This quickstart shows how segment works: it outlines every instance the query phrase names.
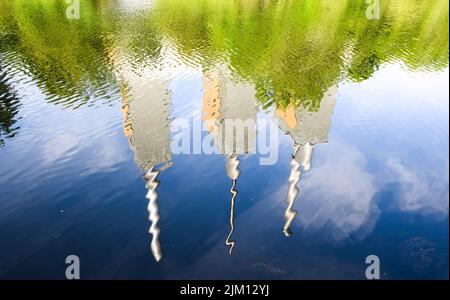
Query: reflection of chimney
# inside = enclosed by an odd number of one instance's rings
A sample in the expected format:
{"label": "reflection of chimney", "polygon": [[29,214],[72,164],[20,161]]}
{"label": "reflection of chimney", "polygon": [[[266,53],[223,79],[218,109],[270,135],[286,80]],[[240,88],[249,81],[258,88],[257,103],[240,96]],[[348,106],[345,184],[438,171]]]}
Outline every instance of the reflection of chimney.
{"label": "reflection of chimney", "polygon": [[[120,81],[120,87],[122,102],[122,112],[124,116],[124,134],[128,137],[130,147],[134,153],[134,159],[137,165],[143,170],[148,192],[146,197],[149,201],[148,208],[151,225],[149,231],[152,235],[151,250],[156,261],[161,261],[162,253],[159,238],[160,231],[158,227],[159,216],[158,211],[158,194],[156,190],[159,184],[157,178],[160,172],[171,166],[169,110],[170,100],[170,93],[168,89],[169,82],[159,77],[161,72],[154,67],[146,66],[138,68],[139,73],[129,61],[127,52],[118,44],[110,47],[107,53],[109,60],[113,63],[116,78]],[[116,5],[124,6],[132,3],[142,5],[138,9],[151,2],[151,0],[135,1],[122,0],[117,3],[108,3],[103,9],[117,9]],[[127,41],[121,40],[125,45]]]}
{"label": "reflection of chimney", "polygon": [[136,163],[146,171],[152,167],[161,163],[171,160],[170,143],[170,133],[169,114],[168,110],[170,98],[170,94],[167,88],[168,82],[156,79],[152,80],[150,76],[145,74],[140,77],[134,75],[131,79],[129,75],[125,78],[128,97],[124,101],[123,105],[127,114],[125,118],[125,127],[126,131],[129,135],[130,146],[134,152]]}
{"label": "reflection of chimney", "polygon": [[228,176],[232,181],[232,186],[229,192],[232,194],[230,206],[230,217],[229,221],[230,225],[230,231],[225,242],[225,243],[229,248],[229,254],[231,255],[235,244],[234,240],[230,240],[234,230],[234,214],[235,200],[238,193],[236,186],[237,180],[240,174],[239,166],[240,162],[238,157],[234,155],[229,155],[226,166],[226,171]]}
{"label": "reflection of chimney", "polygon": [[171,155],[170,148],[170,133],[169,114],[168,110],[170,98],[170,94],[167,88],[169,82],[155,78],[155,74],[145,72],[139,75],[131,71],[121,73],[122,83],[122,89],[123,111],[125,115],[124,130],[129,139],[129,144],[135,155],[135,163],[142,168],[145,174],[146,186],[148,190],[146,197],[149,201],[148,207],[149,217],[151,224],[149,231],[152,235],[151,248],[151,252],[158,263],[162,258],[162,252],[159,238],[160,230],[158,226],[159,219],[158,194],[156,190],[159,184],[157,178],[161,171],[170,166]]}
{"label": "reflection of chimney", "polygon": [[311,111],[301,106],[295,108],[291,105],[288,106],[285,111],[277,110],[276,114],[280,120],[280,129],[290,135],[296,144],[303,145],[307,143],[313,144],[323,143],[327,142],[329,128],[331,124],[331,117],[332,111],[336,103],[337,86],[331,86],[325,94],[325,96],[321,99],[319,111]]}
{"label": "reflection of chimney", "polygon": [[226,76],[211,72],[204,74],[203,117],[206,127],[214,142],[221,154],[226,155],[227,159],[226,170],[228,176],[232,181],[230,211],[230,230],[225,243],[229,248],[230,256],[236,241],[230,240],[234,230],[234,214],[235,200],[238,193],[236,186],[237,180],[240,174],[239,167],[240,161],[238,157],[240,155],[255,152],[256,144],[256,117],[257,109],[255,105],[255,91],[252,85],[232,83]]}
{"label": "reflection of chimney", "polygon": [[203,119],[205,122],[206,128],[211,135],[217,135],[218,131],[217,123],[220,117],[220,107],[221,105],[219,93],[219,76],[213,73],[205,74],[203,82]]}
{"label": "reflection of chimney", "polygon": [[220,152],[224,155],[229,155],[233,153],[240,155],[250,153],[254,153],[256,148],[256,120],[257,108],[255,105],[255,90],[251,84],[235,83],[231,82],[226,76],[210,72],[204,76],[203,116],[206,126]]}
{"label": "reflection of chimney", "polygon": [[159,184],[157,178],[160,172],[159,170],[155,170],[151,169],[145,174],[145,178],[147,182],[146,187],[148,190],[146,197],[149,201],[147,209],[149,214],[149,218],[151,225],[149,232],[152,236],[151,247],[151,251],[154,258],[158,263],[162,258],[162,253],[161,246],[159,240],[160,230],[158,225],[160,217],[159,214],[159,208],[157,200],[158,198],[158,194],[156,190]]}
{"label": "reflection of chimney", "polygon": [[320,143],[326,143],[328,139],[328,132],[331,125],[331,117],[333,109],[336,103],[336,98],[337,86],[332,86],[325,94],[320,103],[320,109],[316,112],[310,112],[302,106],[295,109],[291,104],[284,111],[278,110],[276,112],[277,117],[282,120],[279,122],[281,130],[290,135],[293,140],[293,151],[291,163],[291,171],[289,179],[288,193],[286,199],[288,205],[285,211],[285,224],[282,230],[286,236],[292,235],[290,227],[297,213],[293,208],[294,204],[299,192],[299,190],[297,186],[300,180],[301,170],[308,171],[311,167],[312,154],[314,145]]}

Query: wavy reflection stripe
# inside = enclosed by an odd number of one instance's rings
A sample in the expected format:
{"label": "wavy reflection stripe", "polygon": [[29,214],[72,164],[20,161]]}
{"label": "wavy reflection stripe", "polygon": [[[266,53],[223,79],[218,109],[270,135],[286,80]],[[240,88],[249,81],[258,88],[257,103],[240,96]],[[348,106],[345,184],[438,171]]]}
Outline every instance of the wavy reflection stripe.
{"label": "wavy reflection stripe", "polygon": [[236,188],[237,180],[240,174],[239,170],[239,166],[240,162],[238,157],[233,154],[228,158],[227,165],[227,174],[232,180],[232,186],[230,190],[231,195],[230,208],[230,217],[229,219],[230,231],[224,244],[229,247],[229,254],[230,256],[235,245],[235,241],[230,239],[234,231],[234,216],[235,200],[237,196],[238,192]]}
{"label": "wavy reflection stripe", "polygon": [[151,246],[151,251],[154,258],[158,263],[162,258],[162,252],[161,245],[159,240],[160,230],[158,225],[160,218],[159,213],[158,198],[158,194],[156,190],[159,185],[157,178],[161,170],[155,170],[152,168],[146,173],[145,178],[147,182],[146,186],[148,190],[146,197],[149,201],[147,208],[149,214],[149,218],[151,225],[148,232],[152,235]]}
{"label": "wavy reflection stripe", "polygon": [[284,234],[289,237],[293,234],[290,230],[290,227],[297,214],[297,211],[293,210],[293,206],[297,197],[299,193],[299,189],[297,186],[300,180],[301,174],[300,167],[300,163],[296,161],[295,157],[298,151],[299,151],[300,145],[294,145],[293,153],[290,165],[291,165],[291,170],[289,178],[289,183],[287,196],[286,201],[288,205],[286,209],[284,214],[285,222],[283,229]]}
{"label": "wavy reflection stripe", "polygon": [[228,235],[225,243],[229,248],[229,254],[230,256],[235,245],[235,241],[230,239],[234,231],[234,215],[235,199],[238,193],[237,189],[236,188],[236,184],[237,180],[235,178],[232,182],[232,186],[230,190],[231,194],[232,194],[230,206],[230,217],[229,221],[230,227],[230,231]]}

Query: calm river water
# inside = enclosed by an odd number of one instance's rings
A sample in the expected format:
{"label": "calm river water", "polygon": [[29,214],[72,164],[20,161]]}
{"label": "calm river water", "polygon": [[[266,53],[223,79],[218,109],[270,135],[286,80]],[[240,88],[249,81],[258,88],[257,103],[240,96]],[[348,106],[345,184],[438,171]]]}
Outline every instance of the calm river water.
{"label": "calm river water", "polygon": [[82,0],[79,8],[62,0],[0,0],[0,279],[64,279],[67,255],[79,256],[82,279],[365,279],[366,256],[378,255],[382,279],[448,279],[449,196],[449,1],[386,0],[368,6],[365,1],[163,0]]}

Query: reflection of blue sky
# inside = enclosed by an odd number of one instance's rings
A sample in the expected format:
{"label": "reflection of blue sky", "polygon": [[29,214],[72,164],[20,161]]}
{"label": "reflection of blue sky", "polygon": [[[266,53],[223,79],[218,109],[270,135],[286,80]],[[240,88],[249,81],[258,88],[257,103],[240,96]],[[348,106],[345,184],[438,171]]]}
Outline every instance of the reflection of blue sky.
{"label": "reflection of blue sky", "polygon": [[377,181],[379,185],[391,183],[397,185],[396,205],[400,210],[415,211],[427,214],[432,213],[448,214],[448,197],[449,171],[448,124],[449,116],[448,69],[441,73],[414,73],[406,72],[398,64],[385,66],[374,77],[361,84],[345,84],[340,89],[342,96],[335,112],[333,130],[338,131],[343,135],[351,137],[351,141],[358,146],[370,161],[372,172],[377,172]]}
{"label": "reflection of blue sky", "polygon": [[360,84],[347,84],[340,88],[340,96],[334,115],[329,144],[316,147],[314,166],[310,173],[305,173],[300,184],[303,190],[296,208],[301,212],[298,225],[305,229],[324,229],[337,239],[345,238],[356,231],[362,238],[371,232],[379,214],[377,205],[373,200],[374,193],[388,183],[396,185],[395,200],[390,206],[402,211],[414,211],[424,214],[445,217],[448,213],[448,127],[442,125],[448,122],[448,89],[441,89],[435,93],[436,82],[444,88],[448,83],[448,69],[442,74],[413,74],[405,72],[397,65],[391,65],[380,71],[377,76]]}
{"label": "reflection of blue sky", "polygon": [[296,208],[300,211],[299,224],[305,230],[320,230],[338,240],[348,238],[350,234],[357,232],[362,239],[371,232],[379,214],[377,207],[372,201],[376,191],[374,176],[367,171],[367,160],[361,152],[354,146],[337,137],[328,140],[332,149],[327,149],[327,145],[317,145],[315,151],[316,158],[310,173],[305,173],[301,185],[302,194]]}
{"label": "reflection of blue sky", "polygon": [[417,171],[404,165],[399,158],[387,160],[387,166],[391,174],[388,178],[392,181],[398,183],[398,189],[397,193],[398,201],[397,205],[399,210],[404,211],[416,211],[426,215],[436,215],[440,217],[445,217],[448,213],[449,200],[448,184],[449,180],[448,173],[448,164],[443,166],[441,170],[431,170],[424,167],[423,171]]}
{"label": "reflection of blue sky", "polygon": [[[227,257],[223,241],[226,234],[224,225],[220,226],[221,231],[207,236],[207,240],[201,240],[202,234],[192,236],[192,243],[202,250],[190,265],[178,274],[176,278],[241,278],[243,268],[250,277],[334,278],[339,277],[354,278],[359,271],[358,266],[343,258],[338,259],[318,245],[328,244],[337,253],[341,251],[334,241],[339,241],[350,255],[360,256],[377,247],[371,246],[369,250],[364,247],[375,229],[384,227],[385,222],[398,213],[418,213],[427,217],[428,222],[433,222],[434,216],[440,220],[448,215],[448,162],[444,123],[448,118],[447,94],[439,92],[428,100],[432,92],[427,88],[408,88],[422,81],[423,87],[430,81],[442,80],[449,73],[433,74],[405,74],[396,64],[383,69],[373,78],[361,84],[346,84],[341,87],[328,143],[316,145],[314,149],[312,169],[302,175],[300,183],[300,194],[295,206],[299,213],[294,223],[294,236],[287,240],[281,234],[291,147],[289,137],[283,135],[280,141],[280,161],[276,166],[266,167],[257,166],[257,158],[251,157],[242,161],[242,175],[238,183],[237,215],[236,220],[236,248],[233,257]],[[202,168],[200,160],[194,165],[207,173],[206,178],[221,178],[222,201],[227,201],[227,182],[219,159],[214,166],[207,162]],[[385,80],[391,81],[390,72],[400,77],[405,84],[401,86],[386,84]],[[406,243],[405,237],[398,236],[388,238],[393,245]],[[203,185],[196,182],[195,176],[188,181],[192,191],[196,185],[201,190]],[[431,139],[435,142],[410,146],[411,141],[417,141]],[[226,203],[208,202],[210,207],[221,206],[226,213]],[[391,224],[392,233],[406,216],[401,215],[397,225]],[[361,243],[361,249],[352,251],[351,246],[356,242]],[[408,234],[420,234],[414,225]],[[385,193],[389,189],[394,191],[389,200]],[[445,237],[436,232],[435,241]],[[215,215],[225,217],[223,211],[216,211]],[[424,133],[432,131],[436,135],[429,137]],[[397,250],[387,247],[395,256]],[[430,225],[417,222],[426,229]],[[264,188],[257,191],[252,185]],[[437,118],[430,121],[430,114]],[[291,267],[293,262],[300,268]],[[417,159],[417,153],[423,154]],[[386,206],[385,201],[392,202]]]}
{"label": "reflection of blue sky", "polygon": [[0,188],[2,196],[0,196],[0,240],[2,240],[0,276],[13,266],[24,262],[45,247],[55,247],[55,243],[65,232],[79,223],[92,207],[116,198],[125,191],[126,187],[133,178],[122,177],[118,172],[115,185],[105,188],[106,184],[105,179],[119,169],[123,172],[131,166],[133,156],[123,135],[120,105],[91,107],[83,106],[76,110],[70,109],[62,109],[61,105],[48,104],[39,89],[23,80],[18,82],[17,86],[22,104],[20,112],[21,119],[20,126],[21,132],[0,151]]}
{"label": "reflection of blue sky", "polygon": [[[233,256],[229,257],[224,243],[228,229],[229,195],[230,181],[226,174],[224,156],[179,155],[173,156],[173,166],[161,173],[159,190],[161,239],[165,258],[159,266],[154,264],[148,247],[149,241],[144,182],[122,130],[121,102],[114,102],[111,106],[85,107],[75,110],[45,103],[38,89],[25,83],[20,86],[22,104],[19,134],[0,150],[0,188],[3,196],[0,202],[0,239],[9,241],[0,249],[0,265],[8,275],[29,274],[41,269],[43,261],[48,266],[42,276],[58,277],[56,257],[75,251],[87,260],[90,278],[128,277],[145,278],[358,278],[363,260],[368,251],[385,252],[386,259],[398,260],[398,246],[416,235],[424,237],[440,251],[449,243],[443,223],[448,225],[448,187],[449,183],[448,136],[448,88],[436,89],[436,86],[448,87],[448,69],[441,73],[409,73],[398,65],[389,65],[382,68],[370,79],[362,83],[341,83],[327,143],[314,146],[312,169],[302,174],[299,197],[295,205],[298,214],[293,224],[293,236],[287,239],[282,233],[291,146],[290,136],[280,135],[278,164],[271,166],[259,166],[257,155],[243,158],[237,188],[235,246]],[[201,109],[201,78],[195,70],[172,80],[172,117],[181,117],[193,109]],[[434,230],[435,223],[444,229]]]}
{"label": "reflection of blue sky", "polygon": [[[122,126],[120,110],[115,107],[82,107],[76,110],[70,109],[63,109],[57,105],[50,105],[44,101],[45,97],[36,86],[20,83],[17,87],[23,106],[19,112],[22,118],[20,126],[23,131],[0,153],[4,157],[10,158],[4,160],[3,171],[7,170],[11,172],[18,168],[24,168],[24,164],[32,162],[34,167],[40,171],[66,164],[77,157],[84,156],[77,163],[77,167],[85,172],[92,173],[105,171],[126,160],[128,150],[123,147],[123,138],[120,133]],[[29,147],[25,147],[33,137],[37,137]],[[94,145],[89,152],[83,152],[90,148],[82,145]],[[92,113],[99,110],[103,111],[91,117]]]}

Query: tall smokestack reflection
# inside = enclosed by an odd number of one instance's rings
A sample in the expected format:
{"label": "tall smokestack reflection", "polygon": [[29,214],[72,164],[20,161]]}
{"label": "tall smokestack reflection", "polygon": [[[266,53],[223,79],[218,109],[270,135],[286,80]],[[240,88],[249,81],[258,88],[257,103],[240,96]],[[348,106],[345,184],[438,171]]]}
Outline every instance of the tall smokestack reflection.
{"label": "tall smokestack reflection", "polygon": [[230,230],[225,242],[231,256],[235,244],[235,240],[231,239],[235,229],[234,216],[234,210],[238,193],[237,188],[237,182],[240,175],[239,165],[240,163],[239,155],[243,155],[255,152],[256,146],[256,117],[257,109],[255,103],[255,91],[252,85],[241,83],[233,83],[224,75],[212,72],[209,72],[204,75],[203,113],[204,111],[203,119],[209,132],[221,154],[227,156],[226,169],[227,176],[232,180],[230,192],[231,193],[229,222]]}
{"label": "tall smokestack reflection", "polygon": [[231,154],[228,158],[226,166],[227,175],[232,181],[232,186],[230,190],[231,195],[230,208],[230,219],[229,217],[230,230],[225,243],[229,248],[229,253],[231,256],[235,243],[231,238],[234,230],[234,214],[235,200],[237,196],[238,192],[236,186],[237,180],[240,174],[239,166],[240,162],[239,158],[235,154]]}
{"label": "tall smokestack reflection", "polygon": [[146,197],[148,200],[148,207],[147,207],[151,224],[149,232],[152,236],[151,245],[151,252],[155,260],[158,262],[162,259],[162,253],[161,246],[159,240],[160,230],[158,225],[160,217],[159,214],[158,198],[158,194],[156,190],[160,182],[156,179],[161,171],[152,168],[145,174],[145,178],[147,182],[146,187],[148,190]]}
{"label": "tall smokestack reflection", "polygon": [[121,73],[122,83],[122,91],[123,111],[125,115],[124,130],[125,134],[129,139],[129,144],[135,155],[134,158],[136,163],[143,171],[146,182],[148,205],[147,207],[151,224],[149,231],[151,238],[150,248],[155,261],[159,262],[163,257],[162,248],[160,242],[159,214],[158,197],[157,189],[160,183],[158,177],[162,171],[171,166],[169,110],[170,94],[167,81],[157,79],[151,70],[145,70],[143,73],[137,74],[131,71],[125,71]]}
{"label": "tall smokestack reflection", "polygon": [[291,170],[288,182],[288,190],[286,198],[287,205],[284,215],[285,223],[283,227],[283,233],[288,237],[292,235],[291,226],[298,212],[294,210],[294,205],[299,193],[298,185],[300,181],[302,171],[306,172],[310,170],[314,145],[320,143],[326,143],[328,140],[328,132],[331,125],[331,117],[336,101],[337,86],[332,86],[321,100],[319,110],[315,112],[311,112],[301,106],[295,109],[291,104],[283,111],[277,109],[276,116],[281,121],[279,122],[281,130],[290,135],[293,141],[293,147],[291,163],[290,162]]}

